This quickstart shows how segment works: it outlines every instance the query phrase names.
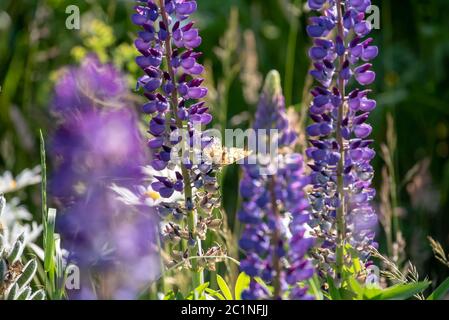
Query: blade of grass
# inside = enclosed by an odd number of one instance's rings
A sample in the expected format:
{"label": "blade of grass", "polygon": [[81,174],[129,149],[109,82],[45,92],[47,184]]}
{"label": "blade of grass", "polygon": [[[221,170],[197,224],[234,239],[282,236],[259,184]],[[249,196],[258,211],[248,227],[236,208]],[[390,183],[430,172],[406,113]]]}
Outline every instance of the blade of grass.
{"label": "blade of grass", "polygon": [[[41,198],[42,218],[42,222],[44,227],[44,231],[46,229],[47,215],[47,177],[46,158],[45,143],[43,135],[42,130],[40,130],[40,150],[41,170],[42,174],[41,189]],[[45,236],[44,238],[44,247],[45,245]]]}
{"label": "blade of grass", "polygon": [[59,299],[61,298],[56,287],[57,272],[56,268],[57,264],[55,261],[56,257],[55,252],[55,233],[56,213],[56,209],[48,209],[47,200],[47,174],[46,157],[45,142],[42,130],[40,130],[40,153],[42,173],[41,191],[43,235],[44,261],[45,281],[45,285],[47,292],[47,297],[50,299]]}
{"label": "blade of grass", "polygon": [[[297,39],[300,26],[299,19],[302,12],[300,11],[298,15],[294,14],[294,13],[290,15],[290,22],[289,20],[290,27],[287,46],[287,50],[285,70],[285,81],[284,79],[285,87],[285,99],[287,107],[291,105],[293,100],[293,90],[295,58],[296,54],[297,44]],[[295,8],[299,8],[302,0],[295,0],[292,4]]]}
{"label": "blade of grass", "polygon": [[449,291],[449,278],[447,278],[427,299],[428,300],[443,300],[448,293]]}

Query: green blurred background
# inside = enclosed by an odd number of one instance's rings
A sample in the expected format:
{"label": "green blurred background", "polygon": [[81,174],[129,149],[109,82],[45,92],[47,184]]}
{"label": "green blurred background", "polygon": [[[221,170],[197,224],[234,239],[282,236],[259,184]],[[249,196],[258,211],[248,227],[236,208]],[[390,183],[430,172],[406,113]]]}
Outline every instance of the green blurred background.
{"label": "green blurred background", "polygon": [[[375,43],[380,47],[380,55],[374,62],[378,77],[373,89],[379,106],[370,119],[374,129],[375,148],[379,155],[374,162],[377,173],[375,184],[379,194],[386,193],[387,197],[378,199],[380,214],[386,215],[389,205],[399,222],[404,240],[394,232],[396,246],[388,248],[383,229],[378,230],[382,251],[394,256],[394,250],[399,251],[398,263],[410,258],[423,276],[427,275],[438,282],[448,275],[448,271],[434,259],[427,238],[428,234],[442,243],[445,248],[449,247],[449,21],[449,1],[445,0],[385,0],[372,2],[380,7],[380,29],[374,32]],[[134,28],[130,22],[133,1],[0,0],[0,173],[8,169],[15,173],[39,163],[38,131],[42,128],[46,135],[51,133],[54,123],[49,111],[54,83],[61,67],[78,63],[87,52],[96,52],[104,62],[111,62],[128,74],[131,94],[138,71],[134,63],[135,52],[132,46]],[[195,18],[201,27],[203,60],[208,70],[209,101],[215,116],[215,125],[229,128],[250,126],[262,78],[271,68],[281,71],[287,102],[303,115],[308,99],[309,80],[307,76],[309,65],[307,51],[311,43],[304,30],[309,13],[304,8],[304,0],[198,0],[199,10]],[[224,174],[223,197],[231,228],[239,229],[233,224],[237,205],[238,167],[232,165]],[[68,30],[65,26],[67,5],[78,5],[82,16],[80,30]],[[39,212],[38,189],[31,189],[27,199],[29,206]],[[135,96],[136,105],[130,107],[137,107],[140,98]],[[392,121],[387,121],[389,113]]]}

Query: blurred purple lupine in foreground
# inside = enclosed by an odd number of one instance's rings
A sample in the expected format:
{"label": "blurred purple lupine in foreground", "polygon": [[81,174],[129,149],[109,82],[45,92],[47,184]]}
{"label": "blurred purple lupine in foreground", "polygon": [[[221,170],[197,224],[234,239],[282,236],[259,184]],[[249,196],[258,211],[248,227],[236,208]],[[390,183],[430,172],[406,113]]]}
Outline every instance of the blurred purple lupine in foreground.
{"label": "blurred purple lupine in foreground", "polygon": [[[262,165],[246,164],[240,187],[240,192],[243,199],[242,207],[239,213],[239,218],[246,226],[239,244],[242,249],[246,252],[247,256],[241,263],[241,270],[252,277],[259,277],[274,287],[272,293],[253,279],[250,288],[243,293],[242,298],[247,299],[308,299],[307,287],[298,283],[309,279],[313,275],[314,271],[312,263],[304,256],[313,244],[313,239],[306,236],[306,225],[309,221],[310,217],[308,209],[309,205],[303,189],[308,184],[308,179],[304,174],[304,164],[301,154],[292,153],[297,134],[289,126],[287,115],[278,72],[272,71],[268,76],[259,103],[254,126],[255,129],[277,129],[279,135],[277,155],[278,167],[274,175],[264,175],[260,169]],[[289,149],[289,153],[284,154],[283,149]]]}
{"label": "blurred purple lupine in foreground", "polygon": [[370,162],[376,154],[370,147],[373,141],[368,138],[372,130],[371,126],[366,124],[369,114],[376,106],[376,102],[368,97],[370,90],[364,89],[354,89],[348,93],[347,87],[353,80],[363,87],[374,83],[375,75],[368,62],[377,56],[378,48],[372,45],[373,38],[364,39],[371,32],[371,25],[365,18],[365,12],[371,4],[371,0],[308,0],[310,8],[318,11],[322,14],[311,18],[307,31],[314,40],[314,45],[309,52],[309,56],[314,62],[314,70],[310,72],[321,85],[312,90],[313,102],[310,108],[310,116],[314,123],[306,129],[312,146],[306,152],[311,160],[313,191],[310,195],[317,235],[321,244],[319,251],[321,270],[326,274],[340,278],[345,262],[350,256],[350,251],[345,249],[350,244],[364,261],[369,257],[370,247],[377,245],[374,241],[377,216],[370,203],[375,195],[375,190],[370,186],[374,173]]}
{"label": "blurred purple lupine in foreground", "polygon": [[111,65],[99,63],[96,57],[92,56],[88,56],[83,60],[81,68],[70,68],[63,70],[58,81],[55,86],[55,95],[53,99],[52,109],[60,116],[67,119],[75,114],[82,112],[93,111],[97,108],[107,107],[109,108],[113,107],[122,108],[125,102],[125,98],[128,92],[126,81],[120,73]]}
{"label": "blurred purple lupine in foreground", "polygon": [[[149,208],[138,212],[117,200],[110,187],[113,183],[128,186],[137,185],[142,177],[141,168],[145,160],[143,144],[138,128],[138,120],[133,110],[125,107],[123,98],[126,94],[123,77],[110,65],[102,65],[95,57],[88,57],[79,68],[73,67],[64,73],[60,81],[56,84],[53,110],[60,122],[52,138],[50,150],[55,169],[50,182],[51,194],[61,206],[58,227],[64,246],[70,252],[72,262],[81,268],[81,290],[68,292],[73,298],[90,299],[96,298],[91,287],[95,287],[97,297],[104,298],[131,299],[136,298],[143,286],[149,283],[159,273],[158,262],[155,252],[155,226],[157,222]],[[97,282],[92,285],[90,281]]]}

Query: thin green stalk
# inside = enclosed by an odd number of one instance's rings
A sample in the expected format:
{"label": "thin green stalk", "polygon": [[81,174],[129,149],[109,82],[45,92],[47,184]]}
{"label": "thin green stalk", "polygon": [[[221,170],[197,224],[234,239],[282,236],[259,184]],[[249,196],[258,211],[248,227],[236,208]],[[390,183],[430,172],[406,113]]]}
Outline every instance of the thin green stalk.
{"label": "thin green stalk", "polygon": [[48,214],[47,197],[47,178],[46,157],[45,142],[42,130],[40,130],[40,140],[41,174],[42,178],[41,185],[41,205],[42,213],[43,235],[44,261],[45,281],[45,285],[49,298],[53,298],[56,290],[55,281],[55,275],[52,268],[49,267],[52,263],[53,255],[53,244],[51,239],[48,239],[50,225],[48,220],[49,218]]}
{"label": "thin green stalk", "polygon": [[392,213],[392,231],[393,239],[397,242],[397,234],[400,230],[399,218],[397,213],[397,209],[399,205],[398,194],[397,178],[396,173],[397,162],[398,158],[395,155],[397,147],[397,137],[395,129],[395,124],[394,119],[392,114],[389,114],[387,118],[387,143],[389,152],[388,154],[389,158],[387,162],[389,173],[390,181]]}
{"label": "thin green stalk", "polygon": [[42,131],[40,129],[40,150],[41,170],[41,174],[42,178],[41,185],[41,201],[42,222],[44,226],[44,230],[46,228],[47,216],[48,209],[47,208],[47,192],[46,194],[47,186],[47,177],[46,158],[45,143]]}
{"label": "thin green stalk", "polygon": [[[161,241],[160,240],[160,229],[158,225],[156,228],[156,236],[157,246],[159,253],[159,261],[161,270],[161,274],[162,273],[165,267],[163,262],[162,251],[163,250]],[[159,280],[159,284],[157,290],[161,292],[165,293],[166,291],[165,277],[162,276]]]}
{"label": "thin green stalk", "polygon": [[[187,261],[191,262],[193,265],[193,261],[199,260],[202,259],[217,259],[217,257],[215,256],[191,256],[186,259],[178,263],[170,268],[166,270],[162,276],[164,276],[177,269],[178,268],[179,268]],[[219,258],[228,260],[234,263],[238,266],[240,266],[240,262],[237,260],[229,256],[222,256]]]}
{"label": "thin green stalk", "polygon": [[[277,299],[281,298],[281,263],[280,258],[277,254],[276,249],[279,244],[280,240],[280,236],[279,231],[276,227],[273,231],[272,243],[273,249],[274,247],[272,260],[275,273],[275,276],[273,280],[273,286],[274,290],[273,294],[273,298]],[[276,181],[275,176],[272,175],[269,188],[271,200],[272,209],[274,214],[275,219],[279,221],[281,219],[278,207],[275,190]]]}
{"label": "thin green stalk", "polygon": [[[342,126],[344,114],[345,103],[344,99],[345,95],[345,85],[343,77],[339,77],[338,82],[338,88],[342,98],[342,102],[338,110],[338,116],[336,130],[337,142],[339,146],[340,158],[337,168],[337,190],[340,202],[340,204],[337,210],[337,236],[336,263],[337,279],[341,278],[343,274],[344,264],[344,252],[346,228],[345,222],[346,207],[344,189],[344,179],[343,174],[344,170],[345,152],[344,140],[342,134]],[[337,0],[338,22],[338,36],[344,39],[344,33],[342,9],[342,5],[341,0]],[[340,68],[342,68],[346,57],[343,54],[339,59]]]}
{"label": "thin green stalk", "polygon": [[[391,194],[392,216],[392,235],[393,239],[397,240],[397,233],[400,229],[399,222],[399,218],[397,213],[398,203],[397,189],[396,180],[395,168],[394,167],[393,159],[391,159],[391,165],[389,165],[390,177]],[[391,153],[391,157],[393,158],[394,157]]]}
{"label": "thin green stalk", "polygon": [[[237,209],[234,215],[234,219],[233,234],[237,237],[239,237],[241,233],[242,225],[238,217],[238,211]],[[239,192],[237,196],[237,201],[236,208],[240,208],[242,200],[242,198],[240,192]],[[243,171],[239,170],[238,175],[238,181],[241,181],[242,179],[242,172]]]}
{"label": "thin green stalk", "polygon": [[[293,100],[293,85],[295,66],[297,42],[298,33],[300,25],[299,21],[299,17],[291,13],[289,24],[290,22],[290,27],[287,46],[287,51],[285,69],[285,99],[287,107],[291,105]],[[301,0],[295,0],[293,4],[295,7],[299,7]]]}
{"label": "thin green stalk", "polygon": [[107,10],[108,17],[110,21],[113,21],[114,17],[116,13],[117,6],[117,2],[115,1],[110,1]]}
{"label": "thin green stalk", "polygon": [[386,145],[382,145],[383,158],[386,165],[386,175],[384,172],[384,178],[388,186],[388,201],[391,212],[390,213],[389,230],[386,230],[387,234],[387,239],[389,254],[391,255],[393,251],[392,248],[394,242],[397,241],[397,235],[400,230],[399,218],[397,213],[397,209],[399,205],[398,192],[399,188],[397,184],[396,176],[397,158],[395,154],[397,147],[397,138],[394,125],[395,126],[393,118],[391,114],[387,114],[387,141]]}
{"label": "thin green stalk", "polygon": [[[184,185],[185,203],[187,210],[187,214],[188,226],[191,236],[195,238],[197,245],[190,247],[189,252],[190,256],[194,256],[201,255],[202,248],[201,247],[201,240],[196,236],[197,214],[193,207],[193,198],[190,174],[188,170],[181,159],[181,171],[183,178]],[[173,54],[171,42],[171,35],[170,32],[165,42],[166,57],[167,67],[171,78],[174,83],[176,82],[176,76],[169,60]],[[176,86],[173,90],[171,100],[172,112],[176,122],[177,127],[180,129],[184,128],[182,120],[178,116],[178,92]],[[194,289],[204,283],[204,277],[203,272],[198,270],[198,264],[196,260],[192,260],[192,284]],[[163,0],[159,0],[162,18],[167,28],[170,24],[168,15],[165,8],[165,4]]]}
{"label": "thin green stalk", "polygon": [[309,106],[311,101],[311,96],[309,93],[312,87],[314,82],[313,78],[310,73],[313,68],[313,64],[311,64],[308,69],[307,76],[306,74],[302,95],[302,103],[298,104],[301,108],[299,111],[299,118],[298,131],[300,135],[299,137],[298,146],[297,146],[302,154],[306,158],[307,143],[307,139],[305,135],[305,130],[307,123]]}
{"label": "thin green stalk", "polygon": [[[222,84],[220,96],[220,106],[219,121],[221,129],[221,133],[222,139],[224,139],[228,121],[229,97],[229,93],[232,85],[239,71],[231,64],[230,58],[226,58],[223,62],[223,69],[225,78]],[[224,182],[228,168],[226,166],[221,169],[220,180],[220,192],[223,193],[224,187]]]}

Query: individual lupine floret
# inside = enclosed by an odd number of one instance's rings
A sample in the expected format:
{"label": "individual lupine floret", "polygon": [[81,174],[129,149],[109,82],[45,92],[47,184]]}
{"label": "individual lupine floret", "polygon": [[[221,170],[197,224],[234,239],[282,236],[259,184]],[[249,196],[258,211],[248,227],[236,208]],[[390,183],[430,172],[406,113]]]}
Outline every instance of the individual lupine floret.
{"label": "individual lupine floret", "polygon": [[315,65],[310,74],[321,84],[312,90],[313,99],[310,109],[310,117],[314,123],[307,128],[311,146],[306,153],[311,162],[313,190],[310,195],[316,235],[320,240],[321,246],[319,252],[321,271],[340,278],[344,264],[350,255],[346,245],[351,245],[363,261],[368,258],[371,247],[377,245],[374,241],[377,217],[370,203],[375,195],[375,190],[370,186],[374,172],[370,162],[376,154],[370,147],[373,141],[368,139],[373,128],[366,123],[370,112],[376,107],[376,102],[368,97],[370,90],[357,88],[347,93],[347,88],[351,80],[362,86],[371,85],[375,79],[375,74],[371,69],[372,65],[368,62],[377,56],[378,48],[372,44],[373,38],[364,39],[371,30],[371,26],[365,18],[365,12],[371,4],[371,0],[308,0],[309,7],[320,12],[320,16],[311,18],[307,30],[314,43],[308,54]]}
{"label": "individual lupine floret", "polygon": [[[265,175],[263,163],[246,164],[240,186],[240,191],[243,201],[239,214],[240,221],[246,225],[239,243],[240,247],[246,252],[247,256],[241,263],[241,269],[253,279],[249,289],[242,294],[243,299],[306,299],[311,297],[307,295],[307,287],[301,284],[313,275],[314,269],[306,254],[313,243],[313,239],[307,236],[307,224],[310,218],[307,198],[303,189],[308,184],[308,179],[304,172],[304,166],[302,156],[293,152],[296,134],[289,126],[278,72],[272,71],[267,77],[266,83],[260,98],[254,126],[255,130],[277,130],[277,150],[272,161],[277,163],[276,171]],[[256,281],[257,276],[273,286],[272,292]]]}

